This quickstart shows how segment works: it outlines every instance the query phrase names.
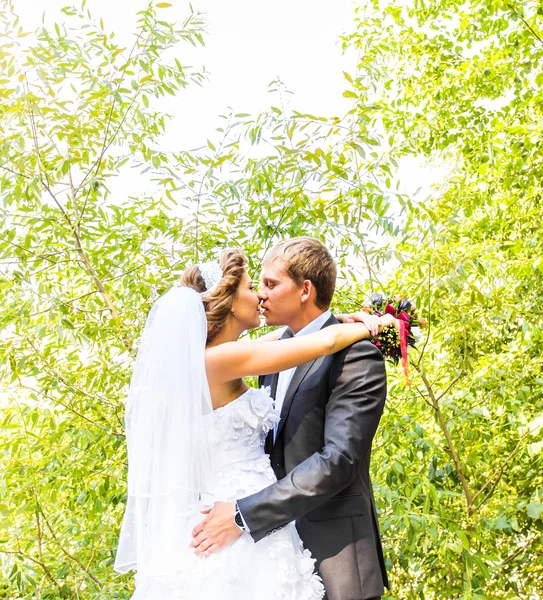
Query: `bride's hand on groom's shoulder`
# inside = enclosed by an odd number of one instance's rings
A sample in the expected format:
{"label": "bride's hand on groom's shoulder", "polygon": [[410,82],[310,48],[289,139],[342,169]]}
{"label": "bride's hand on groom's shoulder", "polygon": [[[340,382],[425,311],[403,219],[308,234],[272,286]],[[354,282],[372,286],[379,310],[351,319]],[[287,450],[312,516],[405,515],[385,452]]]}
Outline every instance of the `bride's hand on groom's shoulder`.
{"label": "bride's hand on groom's shoulder", "polygon": [[235,504],[223,502],[216,502],[212,508],[202,511],[202,513],[207,515],[204,520],[195,526],[192,533],[193,539],[190,546],[194,548],[196,554],[206,557],[215,552],[235,542],[241,536],[242,531],[236,524],[234,520]]}
{"label": "bride's hand on groom's shoulder", "polygon": [[387,327],[394,327],[399,333],[400,329],[400,321],[389,314],[385,314],[381,319],[381,323],[382,327],[381,330]]}
{"label": "bride's hand on groom's shoulder", "polygon": [[337,320],[341,323],[363,323],[374,337],[378,335],[383,328],[380,317],[376,315],[371,315],[363,310],[355,313],[335,315]]}

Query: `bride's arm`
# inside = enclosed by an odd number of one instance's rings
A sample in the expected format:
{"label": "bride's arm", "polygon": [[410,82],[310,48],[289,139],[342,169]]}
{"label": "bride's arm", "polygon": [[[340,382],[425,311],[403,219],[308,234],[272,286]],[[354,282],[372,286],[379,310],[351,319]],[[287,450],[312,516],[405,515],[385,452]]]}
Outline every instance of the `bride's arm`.
{"label": "bride's arm", "polygon": [[[329,326],[317,332],[297,338],[292,338],[283,340],[262,342],[257,344],[250,342],[230,342],[209,348],[206,352],[206,370],[209,378],[218,383],[249,376],[271,374],[298,366],[322,356],[333,354],[360,340],[371,337],[367,327],[361,323],[350,324]],[[382,326],[389,326],[394,324],[395,320],[389,315],[385,315],[382,319]]]}
{"label": "bride's arm", "polygon": [[[372,336],[377,336],[379,332],[379,328],[380,318],[374,315],[371,315],[362,311],[359,311],[354,313],[334,315],[339,323],[349,324],[352,323],[363,323],[370,331]],[[279,327],[272,331],[259,337],[245,341],[255,342],[272,341],[279,340],[282,335],[287,328],[285,327]]]}

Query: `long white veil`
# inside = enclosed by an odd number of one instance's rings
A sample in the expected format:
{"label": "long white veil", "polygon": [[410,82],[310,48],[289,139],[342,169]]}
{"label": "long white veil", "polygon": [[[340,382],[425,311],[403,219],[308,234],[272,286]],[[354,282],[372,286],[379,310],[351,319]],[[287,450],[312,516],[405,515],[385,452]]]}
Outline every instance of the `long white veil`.
{"label": "long white veil", "polygon": [[149,313],[130,386],[126,410],[126,430],[128,449],[128,497],[114,569],[122,573],[136,568],[139,577],[169,576],[178,571],[188,553],[192,527],[199,519],[199,511],[211,502],[211,466],[212,406],[205,371],[205,354],[207,324],[201,295],[189,287],[176,286],[159,298]]}

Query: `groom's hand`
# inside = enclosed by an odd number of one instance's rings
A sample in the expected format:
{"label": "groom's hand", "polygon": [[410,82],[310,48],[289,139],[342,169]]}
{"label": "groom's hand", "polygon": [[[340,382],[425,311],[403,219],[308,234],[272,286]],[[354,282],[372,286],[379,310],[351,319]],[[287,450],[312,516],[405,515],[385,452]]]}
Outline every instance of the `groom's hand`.
{"label": "groom's hand", "polygon": [[190,546],[194,548],[197,555],[207,556],[235,542],[241,536],[242,531],[236,524],[234,520],[235,508],[235,503],[216,502],[213,507],[203,512],[208,515],[204,520],[194,527],[192,534],[193,538]]}

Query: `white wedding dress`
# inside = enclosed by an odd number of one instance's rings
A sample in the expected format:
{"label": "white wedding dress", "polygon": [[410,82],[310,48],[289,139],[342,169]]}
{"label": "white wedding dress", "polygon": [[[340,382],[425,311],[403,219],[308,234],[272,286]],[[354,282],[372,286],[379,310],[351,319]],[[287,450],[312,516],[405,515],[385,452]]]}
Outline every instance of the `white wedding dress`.
{"label": "white wedding dress", "polygon": [[[308,550],[304,550],[294,525],[292,523],[256,543],[246,532],[232,545],[204,559],[190,552],[176,575],[167,582],[147,578],[139,583],[136,574],[136,591],[132,600],[320,600],[324,595],[324,588],[320,579],[314,572],[314,560]],[[213,412],[213,440],[215,500],[230,502],[261,490],[276,481],[268,456],[264,451],[264,444],[267,434],[279,417],[273,406],[268,388],[255,389],[251,388],[236,399]],[[195,523],[204,518],[200,514]]]}

